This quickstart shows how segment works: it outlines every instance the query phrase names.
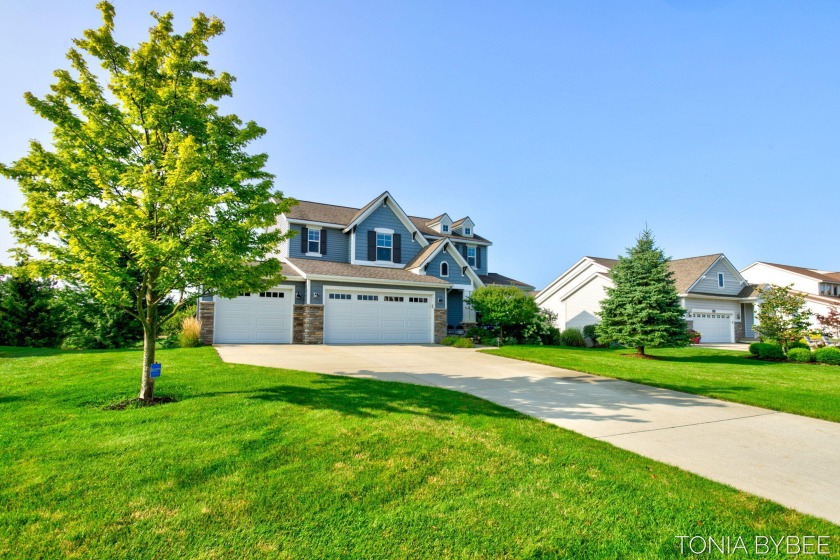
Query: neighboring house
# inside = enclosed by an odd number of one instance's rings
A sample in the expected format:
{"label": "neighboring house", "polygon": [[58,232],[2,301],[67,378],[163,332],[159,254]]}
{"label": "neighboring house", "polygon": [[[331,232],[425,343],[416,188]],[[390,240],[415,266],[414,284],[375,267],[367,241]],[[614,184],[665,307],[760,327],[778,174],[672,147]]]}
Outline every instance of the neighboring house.
{"label": "neighboring house", "polygon": [[[754,323],[754,306],[758,298],[758,287],[749,283],[722,253],[670,261],[669,267],[673,273],[677,290],[690,327],[701,333],[703,342],[716,343],[730,343],[755,337],[752,327]],[[557,314],[556,326],[561,329],[597,324],[600,320],[597,314],[600,310],[600,303],[606,296],[605,288],[612,287],[611,270],[618,260],[585,256],[535,296],[537,304]]]}
{"label": "neighboring house", "polygon": [[468,217],[453,221],[446,213],[431,219],[409,216],[387,191],[360,209],[303,201],[278,218],[278,227],[283,231],[293,230],[298,234],[282,244],[276,257],[281,260],[286,281],[265,292],[245,294],[235,299],[209,297],[200,302],[203,336],[206,343],[365,343],[370,344],[438,342],[450,329],[475,321],[475,312],[464,302],[474,289],[502,278],[518,284],[522,283],[488,272],[490,241],[476,234],[474,222]]}
{"label": "neighboring house", "polygon": [[[836,307],[840,312],[840,272],[834,272],[758,261],[741,270],[741,275],[750,282],[783,286],[792,285],[792,289],[805,295],[806,304],[812,314],[826,315],[831,307]],[[811,324],[816,327],[819,325],[816,317],[811,316]]]}

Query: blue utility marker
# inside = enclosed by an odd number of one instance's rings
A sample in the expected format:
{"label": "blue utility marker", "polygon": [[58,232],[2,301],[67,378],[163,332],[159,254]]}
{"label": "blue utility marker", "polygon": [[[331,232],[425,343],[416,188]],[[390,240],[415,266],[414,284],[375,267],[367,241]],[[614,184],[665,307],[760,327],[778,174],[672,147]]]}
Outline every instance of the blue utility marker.
{"label": "blue utility marker", "polygon": [[161,364],[159,363],[153,363],[151,366],[150,373],[150,377],[152,378],[156,378],[160,377],[161,373]]}

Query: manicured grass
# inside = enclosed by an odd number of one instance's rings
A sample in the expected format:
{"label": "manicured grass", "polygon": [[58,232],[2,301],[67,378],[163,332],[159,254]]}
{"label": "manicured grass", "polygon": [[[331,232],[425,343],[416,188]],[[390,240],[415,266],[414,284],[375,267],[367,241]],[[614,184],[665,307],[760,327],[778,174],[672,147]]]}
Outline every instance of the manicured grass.
{"label": "manicured grass", "polygon": [[155,407],[105,410],[106,405],[135,395],[140,354],[136,350],[69,353],[0,348],[0,558],[84,558],[657,558],[680,557],[676,535],[741,536],[749,541],[756,535],[830,535],[834,544],[840,539],[840,527],[525,416],[468,395],[433,388],[221,363],[213,348],[160,351],[163,373],[157,392],[180,401]]}
{"label": "manicured grass", "polygon": [[751,359],[746,352],[691,347],[679,349],[648,349],[647,353],[660,359],[648,360],[629,357],[636,350],[620,349],[587,349],[563,347],[528,346],[508,346],[486,351],[491,354],[594,374],[797,414],[834,421],[840,421],[840,367],[808,364],[768,362]]}

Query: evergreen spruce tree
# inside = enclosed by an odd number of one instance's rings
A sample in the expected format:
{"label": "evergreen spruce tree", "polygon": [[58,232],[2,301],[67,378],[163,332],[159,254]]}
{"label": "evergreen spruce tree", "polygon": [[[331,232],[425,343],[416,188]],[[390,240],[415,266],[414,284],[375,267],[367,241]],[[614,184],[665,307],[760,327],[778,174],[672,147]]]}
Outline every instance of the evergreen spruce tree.
{"label": "evergreen spruce tree", "polygon": [[601,323],[597,326],[598,339],[607,342],[616,342],[625,346],[636,348],[638,355],[645,356],[645,347],[686,346],[689,342],[684,311],[680,304],[672,273],[668,265],[670,260],[656,244],[651,231],[646,228],[634,247],[628,249],[628,256],[619,256],[619,262],[611,271],[614,287],[607,289],[607,298],[601,302]]}

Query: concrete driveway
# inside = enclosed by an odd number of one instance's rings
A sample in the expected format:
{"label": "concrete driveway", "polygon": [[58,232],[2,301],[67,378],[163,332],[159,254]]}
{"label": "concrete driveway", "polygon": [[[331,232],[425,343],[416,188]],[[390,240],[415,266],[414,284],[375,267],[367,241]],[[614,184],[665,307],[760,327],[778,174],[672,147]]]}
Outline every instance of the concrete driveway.
{"label": "concrete driveway", "polygon": [[753,407],[557,368],[507,359],[473,351],[437,346],[410,345],[384,346],[220,345],[216,347],[223,361],[434,386],[465,392],[560,426],[783,504],[788,507],[840,523],[840,424]]}

